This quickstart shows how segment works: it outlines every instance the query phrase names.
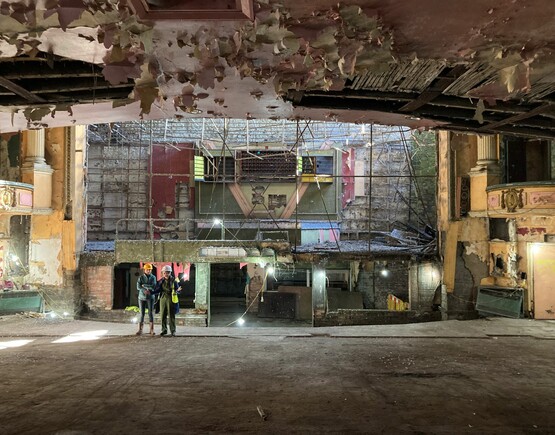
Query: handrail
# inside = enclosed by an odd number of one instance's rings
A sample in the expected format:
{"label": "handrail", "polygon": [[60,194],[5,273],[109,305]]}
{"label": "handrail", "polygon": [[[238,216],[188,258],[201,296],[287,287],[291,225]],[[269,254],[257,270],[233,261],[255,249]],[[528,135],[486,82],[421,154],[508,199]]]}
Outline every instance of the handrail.
{"label": "handrail", "polygon": [[[152,242],[160,239],[155,239],[155,234],[159,234],[174,232],[184,232],[186,241],[197,240],[190,237],[196,235],[201,230],[208,230],[208,236],[214,231],[214,235],[219,233],[220,238],[211,238],[206,240],[226,240],[226,235],[232,235],[227,240],[239,241],[239,242],[260,240],[261,233],[265,230],[272,231],[278,230],[287,233],[287,229],[294,229],[295,223],[290,221],[269,220],[255,219],[227,219],[223,221],[219,219],[201,219],[141,218],[121,218],[116,222],[115,235],[116,240],[120,239],[121,228],[122,224],[132,222],[142,222],[146,224],[143,230],[146,236],[144,240],[148,239]],[[238,239],[237,234],[242,230],[256,230],[254,238],[243,240]],[[276,241],[289,241],[288,237],[281,239],[276,239]],[[172,225],[167,226],[163,223],[169,223]],[[287,225],[279,226],[280,222]],[[192,227],[194,234],[191,234]]]}

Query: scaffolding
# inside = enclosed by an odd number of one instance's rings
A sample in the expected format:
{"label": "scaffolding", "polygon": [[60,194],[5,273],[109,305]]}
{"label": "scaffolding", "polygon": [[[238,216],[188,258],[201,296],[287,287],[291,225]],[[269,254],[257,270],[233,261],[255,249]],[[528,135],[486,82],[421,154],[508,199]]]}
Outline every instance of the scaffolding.
{"label": "scaffolding", "polygon": [[[276,154],[252,153],[257,149],[281,150],[296,156],[322,150],[334,150],[339,160],[348,155],[355,167],[350,168],[350,175],[340,173],[332,175],[336,182],[346,185],[348,181],[355,185],[355,194],[343,205],[341,213],[342,237],[355,240],[366,239],[397,229],[435,227],[435,189],[437,172],[436,163],[435,135],[423,135],[405,128],[365,124],[354,124],[301,120],[296,121],[192,118],[185,120],[136,121],[132,122],[90,125],[88,129],[87,227],[89,240],[108,240],[113,237],[117,221],[124,222],[125,228],[118,228],[118,237],[132,239],[146,232],[146,220],[158,218],[152,215],[146,198],[150,198],[153,177],[174,175],[153,171],[152,159],[156,146],[176,150],[192,150],[196,154],[210,157],[232,153],[240,158],[275,159]],[[182,214],[170,226],[179,227],[178,219],[190,219],[195,216],[185,214],[185,206],[173,204]],[[266,181],[281,181],[284,175],[279,170],[264,175]],[[189,201],[181,189],[176,197],[185,204]],[[215,169],[225,171],[226,165],[216,162]],[[180,238],[175,231],[170,238]]]}

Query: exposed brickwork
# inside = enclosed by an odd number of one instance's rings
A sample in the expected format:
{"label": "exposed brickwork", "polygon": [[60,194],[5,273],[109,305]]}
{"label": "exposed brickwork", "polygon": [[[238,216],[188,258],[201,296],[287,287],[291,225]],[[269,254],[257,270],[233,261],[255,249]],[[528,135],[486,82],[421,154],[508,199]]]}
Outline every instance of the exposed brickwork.
{"label": "exposed brickwork", "polygon": [[[387,309],[387,297],[390,293],[408,303],[409,294],[408,281],[408,265],[406,261],[389,261],[385,262],[366,262],[359,272],[356,290],[363,294],[363,303],[365,308],[370,309]],[[382,276],[381,272],[386,266],[387,263],[388,276]]]}
{"label": "exposed brickwork", "polygon": [[433,321],[437,321],[441,320],[441,312],[429,312],[421,314],[414,311],[399,311],[377,310],[362,310],[340,309],[339,310],[329,313],[323,318],[314,318],[315,326],[338,326],[361,325],[401,324],[426,322]]}
{"label": "exposed brickwork", "polygon": [[112,297],[113,267],[109,266],[87,266],[82,269],[83,295],[83,303],[85,311],[92,310],[111,310],[113,302]]}

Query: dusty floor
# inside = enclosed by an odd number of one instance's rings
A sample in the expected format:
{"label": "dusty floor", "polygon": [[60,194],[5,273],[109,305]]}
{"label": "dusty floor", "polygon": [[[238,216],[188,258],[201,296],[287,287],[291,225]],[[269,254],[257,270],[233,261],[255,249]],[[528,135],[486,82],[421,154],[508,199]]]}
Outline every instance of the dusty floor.
{"label": "dusty floor", "polygon": [[[91,322],[4,318],[0,319],[0,360],[2,368],[0,412],[0,434],[41,433],[75,434],[138,433],[259,433],[516,434],[555,433],[555,322],[503,321],[440,322],[435,324],[337,328],[263,329],[216,328],[178,329],[178,338],[136,337],[132,326]],[[264,421],[259,414],[257,406],[268,416]]]}

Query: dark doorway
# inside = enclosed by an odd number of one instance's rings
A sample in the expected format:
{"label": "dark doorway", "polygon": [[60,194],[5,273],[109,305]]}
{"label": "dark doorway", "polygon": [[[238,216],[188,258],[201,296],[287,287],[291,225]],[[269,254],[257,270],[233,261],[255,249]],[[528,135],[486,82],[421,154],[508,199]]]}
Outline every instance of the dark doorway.
{"label": "dark doorway", "polygon": [[510,137],[504,139],[505,145],[506,183],[512,183],[534,181],[545,181],[551,179],[550,168],[550,145],[549,141],[543,140],[530,140],[523,138],[516,138]]}
{"label": "dark doorway", "polygon": [[[135,296],[136,301],[136,288],[131,288],[132,285],[136,285],[136,281],[138,278],[138,274],[140,270],[137,265],[125,264],[120,264],[114,268],[113,303],[113,309],[124,309],[132,304],[132,296]],[[132,280],[132,273],[134,276],[135,280]]]}
{"label": "dark doorway", "polygon": [[213,263],[211,266],[210,289],[210,300],[211,326],[224,326],[236,320],[244,313],[246,309],[245,286],[246,282],[244,274],[239,263]]}

